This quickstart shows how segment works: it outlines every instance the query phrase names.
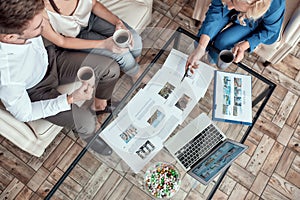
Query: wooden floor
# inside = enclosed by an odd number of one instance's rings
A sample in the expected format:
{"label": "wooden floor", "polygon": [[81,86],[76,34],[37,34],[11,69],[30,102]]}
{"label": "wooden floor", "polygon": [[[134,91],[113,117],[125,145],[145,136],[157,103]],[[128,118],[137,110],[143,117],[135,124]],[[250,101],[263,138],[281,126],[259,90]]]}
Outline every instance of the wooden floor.
{"label": "wooden floor", "polygon": [[[277,84],[275,91],[252,131],[246,142],[249,148],[232,166],[215,195],[213,199],[230,199],[234,200],[245,199],[259,199],[282,200],[289,199],[300,200],[300,194],[300,122],[300,43],[281,63],[263,68],[257,57],[253,55],[247,58],[247,62],[264,75]],[[83,144],[71,132],[64,130],[51,144],[41,158],[34,157],[20,150],[7,140],[0,136],[0,199],[38,200],[43,199],[56,182],[60,178],[71,162],[81,151]],[[107,199],[116,200],[123,199],[132,200],[151,199],[127,177],[109,169],[98,160],[89,151],[75,168],[53,199],[96,199]],[[154,0],[153,20],[150,26],[169,29],[176,29],[179,25],[195,33],[198,29],[191,18],[194,1],[182,0]],[[194,190],[190,192],[183,187],[181,193],[173,199],[197,200],[202,199],[201,194]],[[153,58],[154,53],[149,48],[144,57],[144,62]],[[94,174],[98,174],[98,179],[90,182],[90,177]],[[162,37],[169,36],[162,28]],[[82,190],[87,190],[91,193],[81,193]],[[115,190],[117,184],[121,189]]]}

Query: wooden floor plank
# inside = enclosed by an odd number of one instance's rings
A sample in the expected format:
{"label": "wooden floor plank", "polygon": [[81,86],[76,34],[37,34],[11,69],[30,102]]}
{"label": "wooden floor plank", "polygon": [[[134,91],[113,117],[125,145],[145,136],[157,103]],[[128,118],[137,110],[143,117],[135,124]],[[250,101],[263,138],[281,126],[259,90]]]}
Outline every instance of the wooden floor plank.
{"label": "wooden floor plank", "polygon": [[271,177],[269,185],[274,188],[277,188],[275,189],[286,197],[291,199],[295,199],[296,196],[300,197],[300,189],[296,186],[290,183],[289,182],[288,180],[275,173]]}
{"label": "wooden floor plank", "polygon": [[277,142],[276,141],[269,153],[261,169],[261,171],[268,175],[269,176],[271,176],[274,171],[276,166],[280,159],[282,155],[284,150],[284,146]]}
{"label": "wooden floor plank", "polygon": [[248,171],[255,175],[257,175],[262,166],[266,159],[272,147],[275,142],[272,138],[266,135],[264,135],[255,152],[246,168]]}
{"label": "wooden floor plank", "polygon": [[257,195],[260,196],[265,188],[269,180],[269,176],[261,172],[256,176],[256,178],[250,190]]}
{"label": "wooden floor plank", "polygon": [[[277,113],[272,121],[273,123],[282,128],[291,112],[296,103],[298,99],[298,95],[291,93],[293,92],[288,92],[286,96],[280,106]],[[299,112],[298,110],[297,112]]]}
{"label": "wooden floor plank", "polygon": [[73,142],[69,137],[65,137],[62,141],[52,153],[43,164],[44,167],[51,171],[53,170],[58,163],[62,160],[64,156],[67,152],[70,147],[71,149],[71,145],[72,147]]}
{"label": "wooden floor plank", "polygon": [[0,166],[0,189],[1,191],[5,190],[5,189],[14,178],[14,176],[8,171],[4,168]]}
{"label": "wooden floor plank", "polygon": [[16,197],[15,200],[19,200],[30,199],[31,195],[32,197],[33,191],[26,186],[25,185]]}
{"label": "wooden floor plank", "polygon": [[28,188],[29,188],[34,191],[38,191],[36,190],[40,187],[44,180],[46,180],[48,176],[50,173],[46,168],[42,167],[41,167],[34,175],[31,179],[27,184]]}
{"label": "wooden floor plank", "polygon": [[[278,64],[272,64],[266,67],[262,66],[262,59],[254,53],[246,53],[244,62],[254,70],[274,82],[277,86],[270,99],[245,143],[249,147],[245,154],[238,158],[225,177],[213,199],[238,199],[257,200],[261,199],[268,200],[300,200],[299,194],[300,182],[300,97],[300,42],[293,51]],[[40,158],[35,157],[23,151],[0,135],[0,199],[42,200],[72,162],[86,143],[68,129],[63,129],[49,146]],[[115,156],[104,158],[89,150],[79,162],[66,180],[57,191],[51,200],[93,199],[97,200],[103,198],[111,200],[122,199],[133,200],[152,199],[143,189],[143,173],[135,174],[127,173],[128,167]],[[140,63],[142,69],[146,68],[172,33],[173,34],[179,25],[195,34],[199,31],[191,17],[195,1],[179,0],[154,0],[152,20],[148,28],[141,34],[144,46]],[[197,183],[178,166],[183,177],[181,189],[171,200],[194,200],[204,199],[212,185],[205,186]],[[195,109],[201,112],[210,112],[213,88],[211,85]],[[117,84],[116,97],[123,98],[123,90],[133,85],[129,77],[123,76]],[[227,132],[229,137],[236,138],[241,138],[238,128],[232,128],[231,124],[224,124],[219,126],[222,131]],[[255,96],[263,88],[261,82],[254,78],[255,85],[252,92]],[[164,160],[168,161],[173,160],[163,151],[156,161]],[[160,60],[154,65],[149,74],[153,77],[153,71],[163,64]],[[182,47],[192,49],[193,44],[185,43]],[[166,58],[168,53],[164,53],[162,57]],[[241,70],[234,68],[237,72]],[[104,159],[104,163],[99,161]],[[111,166],[110,170],[107,165]]]}
{"label": "wooden floor plank", "polygon": [[25,164],[22,160],[17,157],[0,145],[0,166],[5,169],[14,176],[21,182],[24,184],[27,184],[33,176],[35,172],[32,168]]}
{"label": "wooden floor plank", "polygon": [[139,198],[139,199],[148,200],[152,200],[152,198],[142,191],[142,190],[135,186],[133,186],[127,194],[125,198],[125,200],[133,200]]}
{"label": "wooden floor plank", "polygon": [[[77,199],[80,200],[88,200],[93,199],[93,198],[105,182],[112,172],[112,170],[106,166],[105,165],[101,165],[89,181],[85,186],[82,191],[78,196]],[[71,187],[70,189],[72,189]]]}
{"label": "wooden floor plank", "polygon": [[248,192],[248,189],[241,185],[242,184],[237,184],[234,189],[230,195],[228,199],[231,200],[244,199],[246,196]]}
{"label": "wooden floor plank", "polygon": [[[121,175],[114,171],[113,171],[107,179],[100,189],[93,198],[93,199],[97,200],[98,199],[109,199],[109,198],[113,193],[115,189],[116,191],[117,186],[118,186],[122,179]],[[120,188],[118,189],[122,190],[124,189]]]}
{"label": "wooden floor plank", "polygon": [[11,182],[0,195],[0,199],[7,199],[7,200],[11,199],[15,199],[15,198],[22,189],[24,186],[25,185],[16,178],[14,178]]}
{"label": "wooden floor plank", "polygon": [[262,198],[266,200],[289,200],[286,196],[282,195],[282,194],[272,187],[271,186],[267,186],[262,195]]}
{"label": "wooden floor plank", "polygon": [[126,179],[123,178],[119,184],[117,186],[109,197],[109,200],[124,199],[127,195],[133,185],[133,184]]}

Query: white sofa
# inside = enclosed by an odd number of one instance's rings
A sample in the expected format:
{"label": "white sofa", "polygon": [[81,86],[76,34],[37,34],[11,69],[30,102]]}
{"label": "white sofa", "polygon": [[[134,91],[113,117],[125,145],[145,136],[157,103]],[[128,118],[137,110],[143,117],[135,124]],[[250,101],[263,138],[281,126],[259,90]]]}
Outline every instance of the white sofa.
{"label": "white sofa", "polygon": [[[42,155],[46,148],[53,140],[56,136],[63,128],[53,124],[43,119],[34,121],[28,123],[24,123],[17,120],[8,112],[7,112],[3,106],[0,101],[0,134],[9,140],[17,146],[27,152],[33,155],[38,157]],[[117,15],[140,33],[151,21],[152,11],[152,6],[153,0],[98,0],[102,3],[115,14]],[[66,86],[67,85],[58,87],[58,91],[65,93],[71,90],[74,87]]]}
{"label": "white sofa", "polygon": [[279,62],[287,56],[300,41],[300,0],[286,0],[286,9],[283,24],[281,30],[280,35],[276,42],[270,45],[264,45],[262,44],[257,47],[254,52],[260,56],[264,61],[267,61],[266,64],[270,63],[275,64]]}

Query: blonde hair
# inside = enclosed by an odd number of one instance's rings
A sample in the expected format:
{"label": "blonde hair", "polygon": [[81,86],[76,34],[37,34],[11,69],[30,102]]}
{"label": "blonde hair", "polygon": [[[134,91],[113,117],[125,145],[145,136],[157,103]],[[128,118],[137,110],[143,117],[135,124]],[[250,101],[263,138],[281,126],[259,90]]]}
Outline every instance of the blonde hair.
{"label": "blonde hair", "polygon": [[[249,7],[248,7],[246,12],[240,12],[237,17],[240,23],[240,24],[245,26],[247,24],[243,21],[246,19],[249,19],[256,20],[260,18],[266,13],[270,6],[271,2],[271,0],[235,0],[238,2],[242,2],[247,3]],[[223,4],[227,4],[225,3],[231,0],[222,0]]]}

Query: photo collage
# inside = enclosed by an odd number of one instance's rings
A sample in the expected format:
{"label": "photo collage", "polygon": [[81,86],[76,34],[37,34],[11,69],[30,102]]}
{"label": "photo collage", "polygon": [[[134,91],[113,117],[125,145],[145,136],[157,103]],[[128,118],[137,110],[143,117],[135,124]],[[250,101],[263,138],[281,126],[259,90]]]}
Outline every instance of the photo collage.
{"label": "photo collage", "polygon": [[213,104],[214,106],[212,118],[213,120],[230,122],[231,123],[238,123],[250,125],[252,124],[252,79],[250,75],[241,74],[222,71],[215,71],[214,84],[214,97]]}
{"label": "photo collage", "polygon": [[[182,95],[175,104],[175,108],[176,107],[182,111],[183,111],[187,108],[189,101],[190,103],[191,98],[186,94],[182,94]],[[158,94],[163,97],[163,98],[168,99],[168,98],[174,90],[175,88],[175,86],[174,86],[168,82],[167,82],[159,92]]]}
{"label": "photo collage", "polygon": [[[241,113],[242,115],[242,101],[243,97],[242,90],[242,79],[240,78],[234,77],[234,86],[233,90],[234,92],[232,94],[232,81],[230,77],[228,76],[224,76],[223,81],[223,113],[224,115],[228,115],[239,116]],[[231,95],[233,94],[233,105],[232,103],[232,99]]]}

